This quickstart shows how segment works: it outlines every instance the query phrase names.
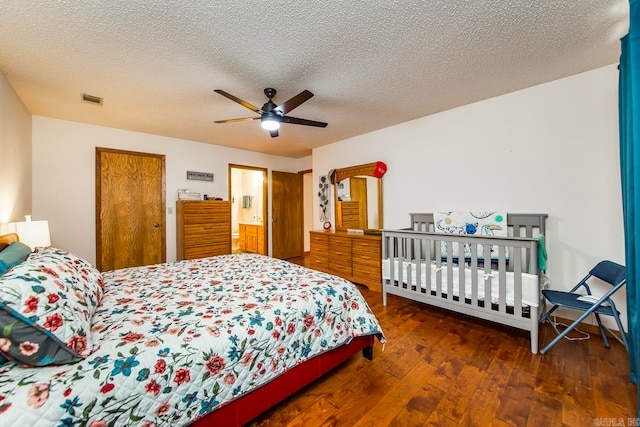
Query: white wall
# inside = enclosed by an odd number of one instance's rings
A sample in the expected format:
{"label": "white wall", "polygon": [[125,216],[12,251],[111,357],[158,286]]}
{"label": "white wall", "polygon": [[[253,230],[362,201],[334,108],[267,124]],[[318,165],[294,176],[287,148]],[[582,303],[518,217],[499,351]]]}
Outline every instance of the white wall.
{"label": "white wall", "polygon": [[[95,264],[95,147],[102,147],[166,155],[166,185],[167,207],[172,213],[166,215],[167,261],[176,260],[176,234],[175,203],[178,188],[186,188],[213,197],[228,199],[228,163],[269,168],[269,184],[271,170],[298,172],[296,159],[165,137],[54,119],[34,115],[33,123],[33,219],[48,219],[50,225],[52,245],[74,252]],[[215,173],[215,183],[186,180],[186,170]]]}
{"label": "white wall", "polygon": [[[389,170],[383,178],[384,226],[391,229],[409,226],[409,212],[503,210],[508,212],[548,213],[547,249],[549,254],[548,271],[554,289],[569,289],[600,259],[609,259],[624,264],[624,246],[619,158],[617,99],[617,68],[613,65],[422,118],[319,148],[313,150],[313,168],[315,178],[331,169],[381,160],[387,164]],[[618,293],[616,303],[626,313],[624,293]],[[315,228],[321,227],[318,212],[314,212]]]}
{"label": "white wall", "polygon": [[309,156],[297,159],[297,169],[299,172],[302,171],[307,171],[312,169],[313,162],[312,161],[312,156]]}
{"label": "white wall", "polygon": [[[31,161],[32,147],[31,143],[32,127],[31,115],[17,95],[5,76],[0,71],[0,151],[1,157],[0,178],[0,235],[6,231],[4,227],[7,222],[24,221],[24,215],[32,214],[32,192]],[[43,219],[35,216],[34,219]]]}

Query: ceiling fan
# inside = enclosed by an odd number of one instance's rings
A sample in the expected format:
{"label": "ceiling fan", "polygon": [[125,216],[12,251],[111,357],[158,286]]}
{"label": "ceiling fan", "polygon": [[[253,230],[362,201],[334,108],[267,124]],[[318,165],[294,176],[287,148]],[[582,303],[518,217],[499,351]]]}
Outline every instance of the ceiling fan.
{"label": "ceiling fan", "polygon": [[261,126],[270,133],[271,137],[277,137],[279,128],[281,123],[285,123],[302,125],[320,127],[326,127],[327,123],[287,116],[286,114],[314,96],[312,92],[305,90],[287,101],[277,106],[272,100],[275,96],[277,92],[274,88],[267,88],[263,90],[268,99],[261,109],[222,90],[218,89],[213,91],[259,114],[261,117],[252,117],[232,119],[216,121],[213,123],[225,123],[257,120],[261,120]]}

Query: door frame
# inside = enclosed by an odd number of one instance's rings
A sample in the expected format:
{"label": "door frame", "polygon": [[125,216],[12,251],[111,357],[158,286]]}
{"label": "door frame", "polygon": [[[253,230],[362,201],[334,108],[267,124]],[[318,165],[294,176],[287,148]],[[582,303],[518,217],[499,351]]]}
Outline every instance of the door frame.
{"label": "door frame", "polygon": [[[263,176],[263,202],[262,210],[263,226],[263,234],[265,245],[265,249],[267,256],[269,252],[270,247],[268,237],[269,235],[268,230],[270,222],[268,216],[268,168],[237,164],[228,163],[228,199],[233,205],[232,182],[232,169],[237,169],[262,172]],[[233,224],[233,218],[230,218],[231,224]],[[234,212],[232,208],[230,212]]]}

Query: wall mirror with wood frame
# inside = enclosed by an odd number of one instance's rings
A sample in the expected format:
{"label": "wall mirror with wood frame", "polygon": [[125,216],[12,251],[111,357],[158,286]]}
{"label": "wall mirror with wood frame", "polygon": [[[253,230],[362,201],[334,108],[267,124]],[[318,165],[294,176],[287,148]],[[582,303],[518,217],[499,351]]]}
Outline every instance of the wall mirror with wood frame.
{"label": "wall mirror with wood frame", "polygon": [[382,179],[375,177],[375,171],[379,164],[375,162],[335,170],[334,191],[334,204],[336,211],[336,230],[354,229],[359,230],[379,230],[383,228],[382,205]]}

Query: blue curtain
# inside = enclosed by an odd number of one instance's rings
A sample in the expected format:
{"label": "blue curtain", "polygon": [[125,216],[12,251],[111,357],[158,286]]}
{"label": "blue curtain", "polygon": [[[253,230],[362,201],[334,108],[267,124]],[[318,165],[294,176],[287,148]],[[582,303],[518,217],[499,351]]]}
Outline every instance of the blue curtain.
{"label": "blue curtain", "polygon": [[[620,61],[619,86],[619,114],[621,170],[623,208],[625,235],[625,252],[627,272],[627,299],[630,369],[632,382],[638,384],[640,369],[640,290],[638,286],[640,282],[640,229],[635,222],[636,215],[640,215],[640,35],[638,34],[639,0],[630,0],[630,25],[629,32],[621,41],[622,52]],[[640,392],[638,398],[638,415],[640,418]]]}

